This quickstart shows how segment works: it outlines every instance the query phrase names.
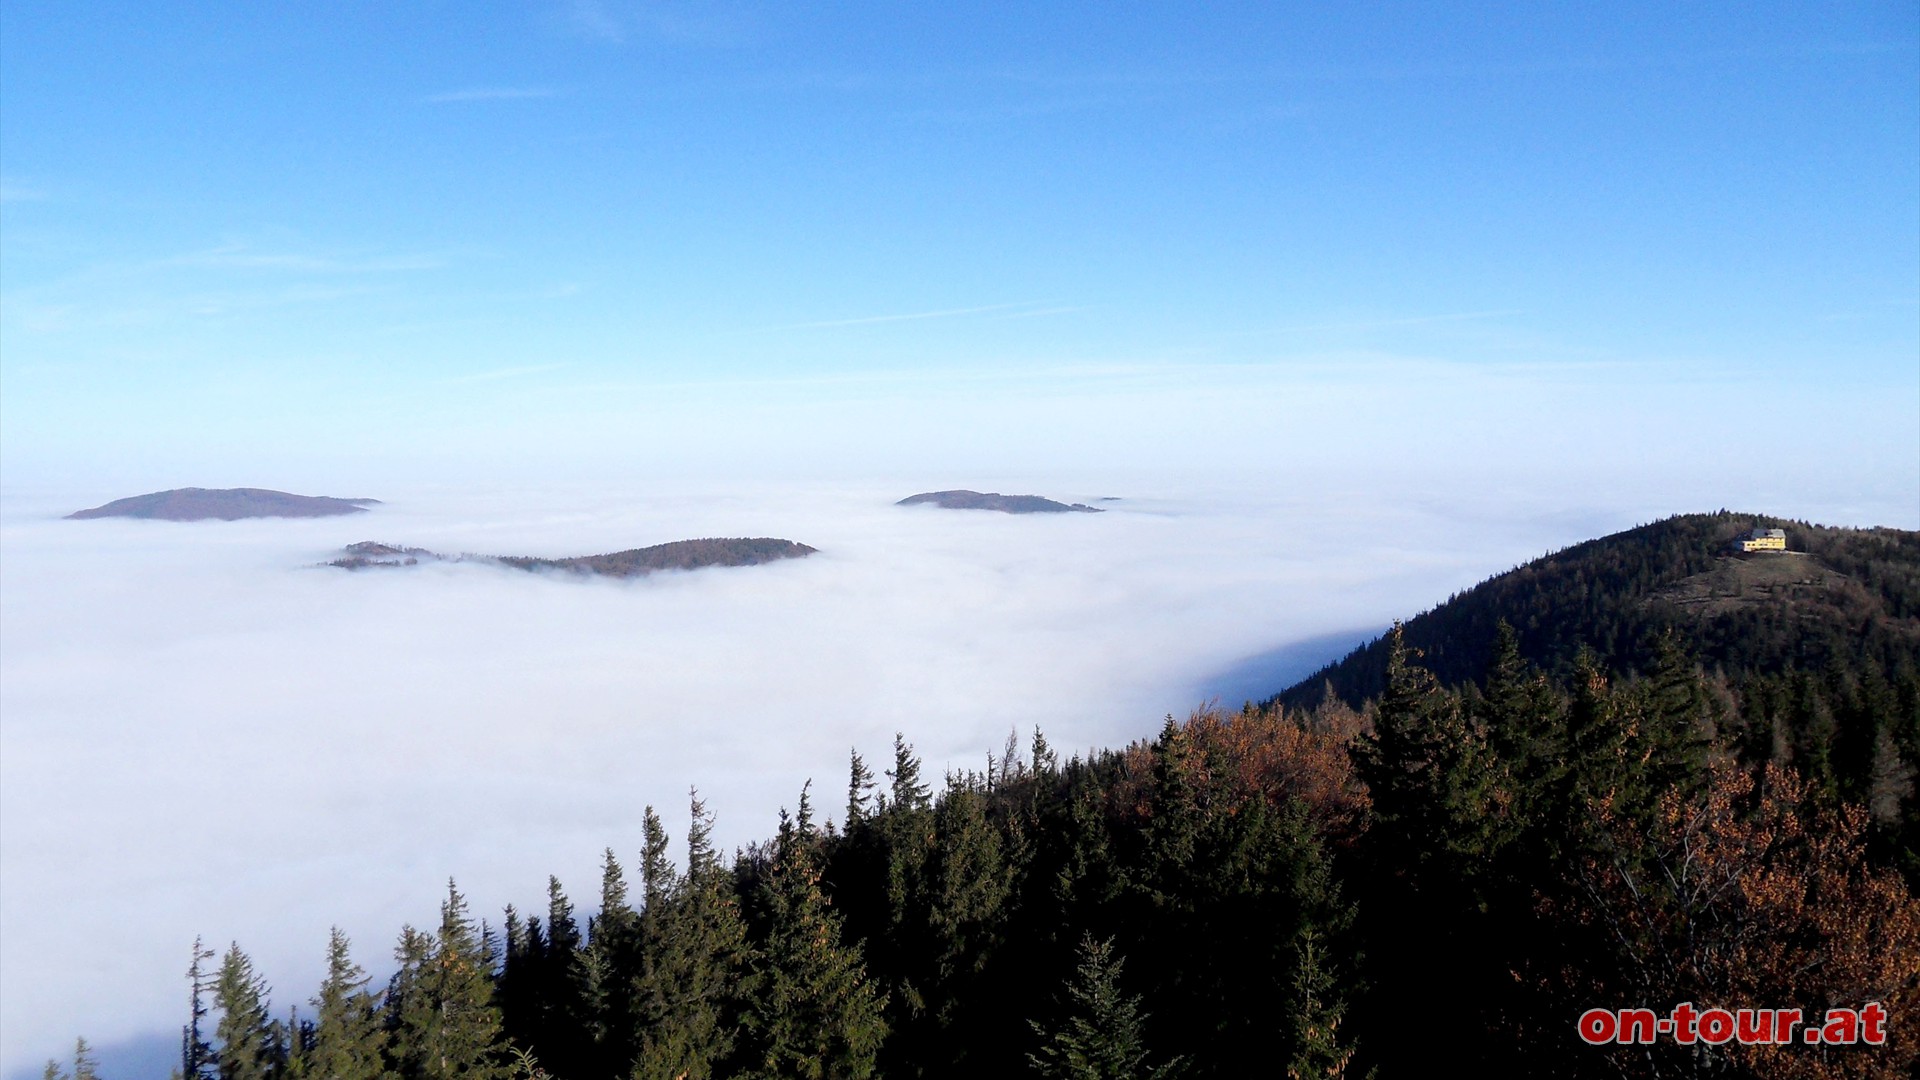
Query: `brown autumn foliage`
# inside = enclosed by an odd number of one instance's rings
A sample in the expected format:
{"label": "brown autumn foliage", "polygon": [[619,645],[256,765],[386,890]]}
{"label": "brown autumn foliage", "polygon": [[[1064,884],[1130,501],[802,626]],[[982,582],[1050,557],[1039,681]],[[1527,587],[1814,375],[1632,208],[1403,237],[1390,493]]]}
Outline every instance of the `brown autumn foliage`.
{"label": "brown autumn foliage", "polygon": [[[1229,802],[1258,795],[1277,808],[1297,798],[1324,836],[1349,840],[1363,828],[1368,803],[1364,784],[1355,775],[1347,747],[1361,721],[1358,714],[1346,709],[1302,714],[1271,705],[1228,712],[1212,706],[1195,709],[1178,729],[1176,737],[1187,741],[1191,779],[1204,791]],[[1142,817],[1147,813],[1146,790],[1153,771],[1151,746],[1136,742],[1126,753],[1126,777],[1114,795],[1120,805],[1135,807]]]}
{"label": "brown autumn foliage", "polygon": [[1704,796],[1690,801],[1669,793],[1645,834],[1603,805],[1596,809],[1606,854],[1582,859],[1571,909],[1553,913],[1603,933],[1613,958],[1604,971],[1562,972],[1559,989],[1582,1006],[1646,1006],[1661,1012],[1682,1001],[1699,1008],[1801,1008],[1809,1019],[1822,1019],[1827,1009],[1880,1002],[1887,1012],[1888,1041],[1881,1047],[1739,1046],[1680,1046],[1666,1039],[1651,1047],[1619,1047],[1610,1051],[1622,1075],[1744,1074],[1786,1080],[1912,1076],[1920,1058],[1920,904],[1894,872],[1870,867],[1865,852],[1866,811],[1856,806],[1809,810],[1804,786],[1792,770],[1769,765],[1758,782],[1747,769],[1717,762]]}

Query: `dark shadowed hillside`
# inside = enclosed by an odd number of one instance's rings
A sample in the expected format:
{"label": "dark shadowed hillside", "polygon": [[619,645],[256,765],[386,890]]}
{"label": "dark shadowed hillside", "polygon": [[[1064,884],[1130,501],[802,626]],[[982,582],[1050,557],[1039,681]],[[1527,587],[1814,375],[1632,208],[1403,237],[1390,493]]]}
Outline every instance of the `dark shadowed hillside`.
{"label": "dark shadowed hillside", "polygon": [[338,557],[329,561],[326,565],[343,569],[357,570],[366,568],[412,566],[423,560],[436,561],[448,561],[449,557],[420,548],[398,546],[370,541],[363,541],[348,545]]}
{"label": "dark shadowed hillside", "polygon": [[[1863,664],[1889,671],[1920,662],[1920,534],[1896,529],[1843,529],[1753,515],[1724,512],[1679,516],[1566,548],[1491,579],[1406,622],[1403,636],[1444,684],[1459,685],[1486,672],[1499,620],[1515,628],[1522,656],[1552,672],[1567,673],[1582,645],[1593,650],[1604,665],[1628,673],[1645,671],[1653,661],[1661,634],[1671,630],[1702,663],[1735,678],[1797,669],[1820,670],[1834,663]],[[1352,705],[1378,696],[1385,687],[1388,648],[1381,638],[1279,694],[1284,704],[1310,708],[1331,691]],[[1730,554],[1733,539],[1756,527],[1785,529],[1789,551]]]}
{"label": "dark shadowed hillside", "polygon": [[248,488],[226,489],[182,488],[125,498],[68,515],[69,520],[117,517],[176,521],[223,520],[270,517],[323,517],[365,512],[370,505],[377,505],[379,500],[364,498],[349,499],[297,495],[273,490]]}
{"label": "dark shadowed hillside", "polygon": [[1006,495],[998,493],[984,493],[968,490],[950,490],[917,494],[901,500],[896,505],[906,506],[928,504],[947,509],[967,509],[990,510],[1014,514],[1083,512],[1088,513],[1104,512],[1099,509],[1078,503],[1068,504],[1033,495]]}
{"label": "dark shadowed hillside", "polygon": [[788,558],[798,558],[813,554],[817,549],[787,540],[772,538],[707,538],[680,541],[598,555],[558,558],[514,556],[501,557],[464,554],[452,557],[424,549],[365,541],[350,545],[326,565],[350,570],[412,566],[421,562],[448,561],[487,562],[527,570],[555,570],[609,577],[632,577],[663,570],[691,570],[709,567],[751,566]]}
{"label": "dark shadowed hillside", "polygon": [[558,569],[614,577],[629,577],[662,570],[688,570],[718,566],[752,566],[783,559],[804,557],[817,552],[813,547],[778,538],[707,538],[678,541],[606,554],[556,559],[508,557],[499,560],[504,564],[524,569]]}

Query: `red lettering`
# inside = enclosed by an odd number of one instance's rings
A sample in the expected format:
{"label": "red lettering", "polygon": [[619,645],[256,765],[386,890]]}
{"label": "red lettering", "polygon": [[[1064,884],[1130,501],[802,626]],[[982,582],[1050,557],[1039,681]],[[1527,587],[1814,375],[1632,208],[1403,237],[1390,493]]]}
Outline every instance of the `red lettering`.
{"label": "red lettering", "polygon": [[1681,1044],[1691,1044],[1696,1041],[1697,1036],[1696,1029],[1697,1015],[1690,1003],[1682,1002],[1673,1009],[1672,1016],[1674,1023],[1674,1040]]}
{"label": "red lettering", "polygon": [[1862,1041],[1874,1045],[1884,1045],[1886,1038],[1885,1024],[1886,1014],[1883,1006],[1877,1002],[1869,1002],[1860,1011],[1862,1023]]}
{"label": "red lettering", "polygon": [[1725,1009],[1713,1008],[1701,1013],[1699,1020],[1699,1033],[1701,1040],[1711,1045],[1718,1045],[1729,1041],[1734,1035],[1735,1024],[1733,1015]]}
{"label": "red lettering", "polygon": [[1649,1009],[1623,1009],[1618,1012],[1618,1028],[1617,1041],[1623,1043],[1654,1043],[1657,1029],[1655,1013]]}
{"label": "red lettering", "polygon": [[1822,1041],[1826,1043],[1851,1044],[1858,1039],[1858,1018],[1853,1010],[1845,1008],[1828,1009],[1826,1022],[1822,1030]]}
{"label": "red lettering", "polygon": [[1576,1028],[1586,1044],[1653,1044],[1669,1034],[1677,1044],[1720,1046],[1737,1038],[1741,1045],[1792,1044],[1798,1028],[1802,1042],[1809,1045],[1849,1045],[1863,1042],[1875,1046],[1886,1044],[1888,1013],[1881,1002],[1866,1002],[1859,1010],[1841,1007],[1825,1010],[1824,1019],[1807,1020],[1802,1009],[1717,1008],[1696,1009],[1692,1002],[1681,1002],[1664,1017],[1649,1008],[1589,1009],[1579,1015]]}
{"label": "red lettering", "polygon": [[1617,1030],[1617,1021],[1612,1011],[1606,1009],[1596,1008],[1587,1010],[1578,1020],[1578,1029],[1582,1039],[1590,1044],[1600,1044],[1613,1041]]}
{"label": "red lettering", "polygon": [[1770,1037],[1773,1026],[1773,1018],[1769,1010],[1741,1009],[1736,1012],[1737,1026],[1737,1040],[1744,1045],[1749,1045],[1770,1042]]}

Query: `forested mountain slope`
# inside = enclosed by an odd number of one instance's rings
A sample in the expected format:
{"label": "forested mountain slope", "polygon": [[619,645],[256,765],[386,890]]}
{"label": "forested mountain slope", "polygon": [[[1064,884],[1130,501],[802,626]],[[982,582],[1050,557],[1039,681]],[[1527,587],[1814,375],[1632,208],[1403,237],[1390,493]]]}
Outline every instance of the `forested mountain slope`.
{"label": "forested mountain slope", "polygon": [[[1703,664],[1733,679],[1839,666],[1897,671],[1902,665],[1920,666],[1920,533],[1888,528],[1846,529],[1725,511],[1678,516],[1567,548],[1490,579],[1405,622],[1404,640],[1445,685],[1460,685],[1484,674],[1500,620],[1513,626],[1522,657],[1560,676],[1569,673],[1582,646],[1593,650],[1602,665],[1629,675],[1650,669],[1662,635],[1671,631]],[[1280,693],[1279,700],[1292,707],[1312,707],[1330,691],[1354,707],[1383,692],[1389,645],[1382,637]],[[1730,554],[1732,541],[1754,528],[1780,528],[1786,531],[1789,551]]]}

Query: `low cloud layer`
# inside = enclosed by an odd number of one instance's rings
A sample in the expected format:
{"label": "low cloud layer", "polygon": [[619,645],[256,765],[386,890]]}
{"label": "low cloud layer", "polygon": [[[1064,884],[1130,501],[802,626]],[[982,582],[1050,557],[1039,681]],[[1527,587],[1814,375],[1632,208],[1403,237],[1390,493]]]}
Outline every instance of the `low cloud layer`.
{"label": "low cloud layer", "polygon": [[[1704,474],[1636,483],[1627,469],[1579,485],[1521,477],[1435,486],[1432,469],[1310,480],[1295,472],[1199,480],[1140,469],[1050,476],[927,474],[920,483],[643,485],[584,480],[576,487],[347,485],[386,502],[351,518],[192,523],[59,520],[59,514],[119,492],[12,490],[1,507],[0,656],[0,1069],[13,1076],[85,1034],[98,1045],[144,1036],[163,1053],[181,1018],[182,974],[193,937],[247,947],[287,1008],[313,992],[329,925],[343,926],[367,967],[381,972],[401,924],[430,922],[449,875],[496,921],[503,904],[539,905],[550,872],[590,909],[604,846],[631,862],[647,803],[683,836],[689,785],[700,787],[728,847],[765,836],[811,777],[822,812],[838,815],[849,747],[882,761],[897,730],[918,746],[932,772],[982,766],[1010,731],[1042,727],[1066,751],[1149,736],[1164,714],[1266,692],[1387,623],[1544,551],[1678,511],[1748,498]],[[316,566],[345,544],[366,538],[451,552],[570,556],[704,536],[780,536],[821,549],[805,560],[610,582],[454,563],[355,574]],[[892,505],[914,491],[962,485],[1107,506],[1107,514],[1019,515]],[[1833,490],[1801,505],[1751,507],[1848,524],[1860,492]]]}
{"label": "low cloud layer", "polygon": [[[0,759],[0,836],[6,855],[0,921],[7,1070],[56,1054],[78,1032],[99,1043],[177,1026],[187,948],[196,934],[249,948],[288,1005],[312,993],[329,924],[342,924],[369,968],[380,969],[401,923],[429,921],[447,876],[456,876],[481,911],[538,903],[550,871],[590,907],[603,846],[631,858],[648,802],[682,835],[689,784],[709,799],[727,846],[765,836],[810,777],[824,811],[836,813],[849,747],[881,759],[898,729],[919,747],[931,769],[979,767],[1011,730],[1040,726],[1064,749],[1125,743],[1224,688],[1248,685],[1242,662],[1287,642],[1369,628],[1598,525],[1564,518],[1497,530],[1421,509],[1289,494],[1100,487],[1044,493],[1080,501],[1122,495],[1106,515],[1019,515],[891,506],[907,490],[815,487],[699,495],[393,492],[375,513],[340,519],[200,523],[56,520],[57,506],[13,507],[5,527],[4,759]],[[344,543],[371,538],[454,551],[569,556],[705,535],[778,535],[820,547],[808,560],[617,582],[527,574],[471,563],[354,574],[312,566]]]}

